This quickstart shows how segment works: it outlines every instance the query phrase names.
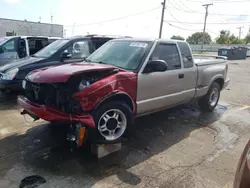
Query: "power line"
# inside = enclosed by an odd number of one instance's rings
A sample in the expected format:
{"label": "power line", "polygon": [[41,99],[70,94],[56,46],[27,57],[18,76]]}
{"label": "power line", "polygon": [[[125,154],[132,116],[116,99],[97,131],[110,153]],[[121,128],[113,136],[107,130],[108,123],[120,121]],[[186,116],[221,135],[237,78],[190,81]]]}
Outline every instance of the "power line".
{"label": "power line", "polygon": [[[185,9],[180,5],[178,5],[180,4],[176,2],[179,2],[175,0],[172,2],[171,0],[171,5],[181,10],[183,10],[188,12],[191,10],[187,10]],[[192,9],[191,12],[193,11]],[[170,0],[169,1],[170,3]],[[170,5],[170,4],[169,3],[169,5]]]}
{"label": "power line", "polygon": [[185,28],[180,27],[172,24],[166,21],[163,21],[166,23],[171,26],[182,30],[193,31],[199,31],[197,30],[196,30]]}
{"label": "power line", "polygon": [[187,26],[192,26],[184,23],[181,23],[180,21],[175,18],[177,17],[174,17],[172,13],[169,11],[168,10],[169,15],[178,23],[180,23]]}
{"label": "power line", "polygon": [[[211,1],[209,2],[216,3],[233,3],[246,2],[250,2],[249,0],[245,0],[233,1],[224,1],[216,0],[218,1],[213,0],[215,1]],[[186,0],[192,2],[204,3],[204,1],[192,0]]]}
{"label": "power line", "polygon": [[[136,16],[142,14],[156,10],[162,7],[156,7],[152,9],[151,9],[141,12],[137,13],[124,16],[108,20],[104,20],[102,21],[89,23],[81,24],[74,25],[74,27],[91,25],[101,24],[109,22],[111,22],[123,19],[130,17]],[[68,26],[63,26],[66,27],[73,27],[72,25]]]}
{"label": "power line", "polygon": [[182,2],[182,0],[179,0],[179,1],[183,6],[189,10],[189,11],[194,12],[194,11],[195,10],[191,9]]}
{"label": "power line", "polygon": [[[212,7],[213,14],[212,14],[210,12],[209,15],[210,13],[212,17],[214,13],[216,17],[217,15],[216,14],[218,14],[220,14],[218,10],[214,4],[213,9]],[[226,23],[228,22],[224,19],[220,17],[219,16],[219,21],[221,21],[225,23]]]}
{"label": "power line", "polygon": [[219,34],[212,31],[208,29],[205,29],[210,33],[211,33],[215,35],[219,35]]}
{"label": "power line", "polygon": [[[217,24],[224,25],[239,24],[250,24],[250,22],[230,22],[224,23],[218,22],[215,22],[211,23],[206,23],[209,24],[214,25],[212,24],[216,25]],[[202,24],[204,23],[194,22],[178,22],[169,20],[165,20],[165,21],[173,23],[177,23],[188,24],[196,24],[194,25],[198,24]]]}
{"label": "power line", "polygon": [[[152,9],[151,9],[141,12],[124,16],[108,20],[104,20],[102,21],[89,23],[81,24],[77,24],[65,26],[63,27],[74,27],[83,26],[92,25],[101,24],[109,22],[111,22],[123,19],[130,17],[136,16],[142,14],[156,10],[162,7],[156,7]],[[164,6],[170,9],[175,9],[186,13],[197,14],[204,14],[204,13],[190,10],[190,11],[183,9],[175,7],[171,7],[167,5]],[[229,16],[250,16],[250,15],[244,14],[239,15],[233,14],[223,14],[217,13],[219,14],[209,14],[212,15]],[[207,23],[210,24],[241,24],[237,22],[235,23]],[[191,24],[200,24],[202,23],[183,22],[177,22],[180,23],[186,24],[184,23]],[[175,19],[172,14],[171,16]],[[250,23],[250,22],[246,22],[246,23]],[[182,4],[184,4],[183,2]]]}
{"label": "power line", "polygon": [[[188,11],[184,9],[181,9],[176,7],[172,7],[167,5],[166,7],[170,9],[175,9],[186,13],[195,14],[204,14],[204,13],[196,11]],[[226,16],[250,16],[250,14],[223,14],[219,13],[211,14],[210,12],[210,15]]]}
{"label": "power line", "polygon": [[174,7],[172,6],[166,5],[166,7],[170,9],[174,9],[179,10],[186,13],[191,13],[196,14],[194,13],[199,14],[203,14],[205,13],[195,11],[191,11],[180,8],[179,8],[175,6]]}

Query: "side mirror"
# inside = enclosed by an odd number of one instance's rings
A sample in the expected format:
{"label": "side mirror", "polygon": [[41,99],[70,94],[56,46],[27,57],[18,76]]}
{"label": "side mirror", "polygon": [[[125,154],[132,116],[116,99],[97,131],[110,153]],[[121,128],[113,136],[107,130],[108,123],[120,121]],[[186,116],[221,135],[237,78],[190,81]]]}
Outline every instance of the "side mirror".
{"label": "side mirror", "polygon": [[167,70],[168,68],[168,67],[167,63],[163,60],[152,60],[150,61],[149,61],[144,70],[143,73],[158,72],[163,72]]}
{"label": "side mirror", "polygon": [[192,60],[192,56],[186,56],[186,57],[190,62]]}
{"label": "side mirror", "polygon": [[63,52],[61,55],[61,59],[62,61],[68,59],[70,59],[72,56],[72,54],[67,52]]}

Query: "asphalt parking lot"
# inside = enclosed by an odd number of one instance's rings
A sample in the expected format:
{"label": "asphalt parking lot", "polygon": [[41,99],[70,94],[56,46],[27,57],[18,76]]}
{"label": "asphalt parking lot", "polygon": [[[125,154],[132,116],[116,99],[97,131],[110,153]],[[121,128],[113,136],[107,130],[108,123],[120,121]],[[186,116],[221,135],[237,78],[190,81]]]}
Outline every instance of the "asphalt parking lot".
{"label": "asphalt parking lot", "polygon": [[213,113],[201,113],[194,104],[172,109],[137,119],[135,126],[135,133],[130,139],[125,141],[120,151],[111,155],[98,160],[85,151],[71,152],[63,137],[64,129],[59,127],[53,128],[47,122],[41,121],[33,123],[30,118],[24,119],[20,114],[21,109],[16,105],[16,96],[0,95],[0,188],[28,187],[28,184],[37,184],[39,188],[93,187],[98,188],[124,187],[199,188],[230,188],[232,185],[236,167],[243,148],[250,137],[250,72],[249,68],[250,60],[243,61],[231,61],[229,65],[229,75],[231,82],[228,88],[222,92],[220,103]]}

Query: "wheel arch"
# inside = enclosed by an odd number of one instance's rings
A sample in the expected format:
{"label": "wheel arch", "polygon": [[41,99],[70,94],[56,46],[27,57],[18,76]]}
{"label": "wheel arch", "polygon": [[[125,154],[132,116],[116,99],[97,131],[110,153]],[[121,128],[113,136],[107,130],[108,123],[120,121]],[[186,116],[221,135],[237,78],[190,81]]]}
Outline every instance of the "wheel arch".
{"label": "wheel arch", "polygon": [[224,78],[218,78],[216,79],[212,82],[218,83],[220,87],[221,91],[224,86]]}
{"label": "wheel arch", "polygon": [[221,91],[224,85],[224,77],[219,75],[217,76],[215,76],[211,81],[209,85],[208,89],[211,87],[214,82],[218,83],[220,87]]}
{"label": "wheel arch", "polygon": [[122,92],[117,92],[119,93],[114,93],[106,97],[97,105],[96,105],[95,109],[102,105],[103,105],[108,102],[117,101],[122,101],[126,103],[131,109],[133,112],[134,113],[136,112],[136,108],[135,103],[131,97],[126,93]]}

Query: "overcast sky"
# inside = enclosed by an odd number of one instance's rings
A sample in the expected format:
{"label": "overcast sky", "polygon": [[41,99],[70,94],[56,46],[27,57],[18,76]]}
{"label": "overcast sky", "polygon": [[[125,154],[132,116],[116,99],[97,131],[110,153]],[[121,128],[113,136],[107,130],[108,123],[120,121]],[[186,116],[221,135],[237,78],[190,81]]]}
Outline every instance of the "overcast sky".
{"label": "overcast sky", "polygon": [[[66,36],[79,35],[90,33],[104,34],[127,35],[138,37],[158,37],[161,12],[161,2],[164,0],[69,0],[0,0],[0,17],[32,21],[38,21],[41,16],[41,21],[51,23],[51,15],[53,15],[53,23],[63,24],[66,32]],[[208,1],[204,0],[166,0],[166,11],[164,19],[163,38],[169,38],[173,35],[180,35],[186,38],[195,31],[202,31],[205,13],[205,9],[202,4],[211,2],[213,5],[209,7],[209,13],[207,23],[207,31],[211,34],[212,38],[216,37],[221,29],[229,30],[238,36],[238,31],[237,27],[244,26],[242,30],[242,36],[246,35],[250,26],[250,0],[212,0]]]}

